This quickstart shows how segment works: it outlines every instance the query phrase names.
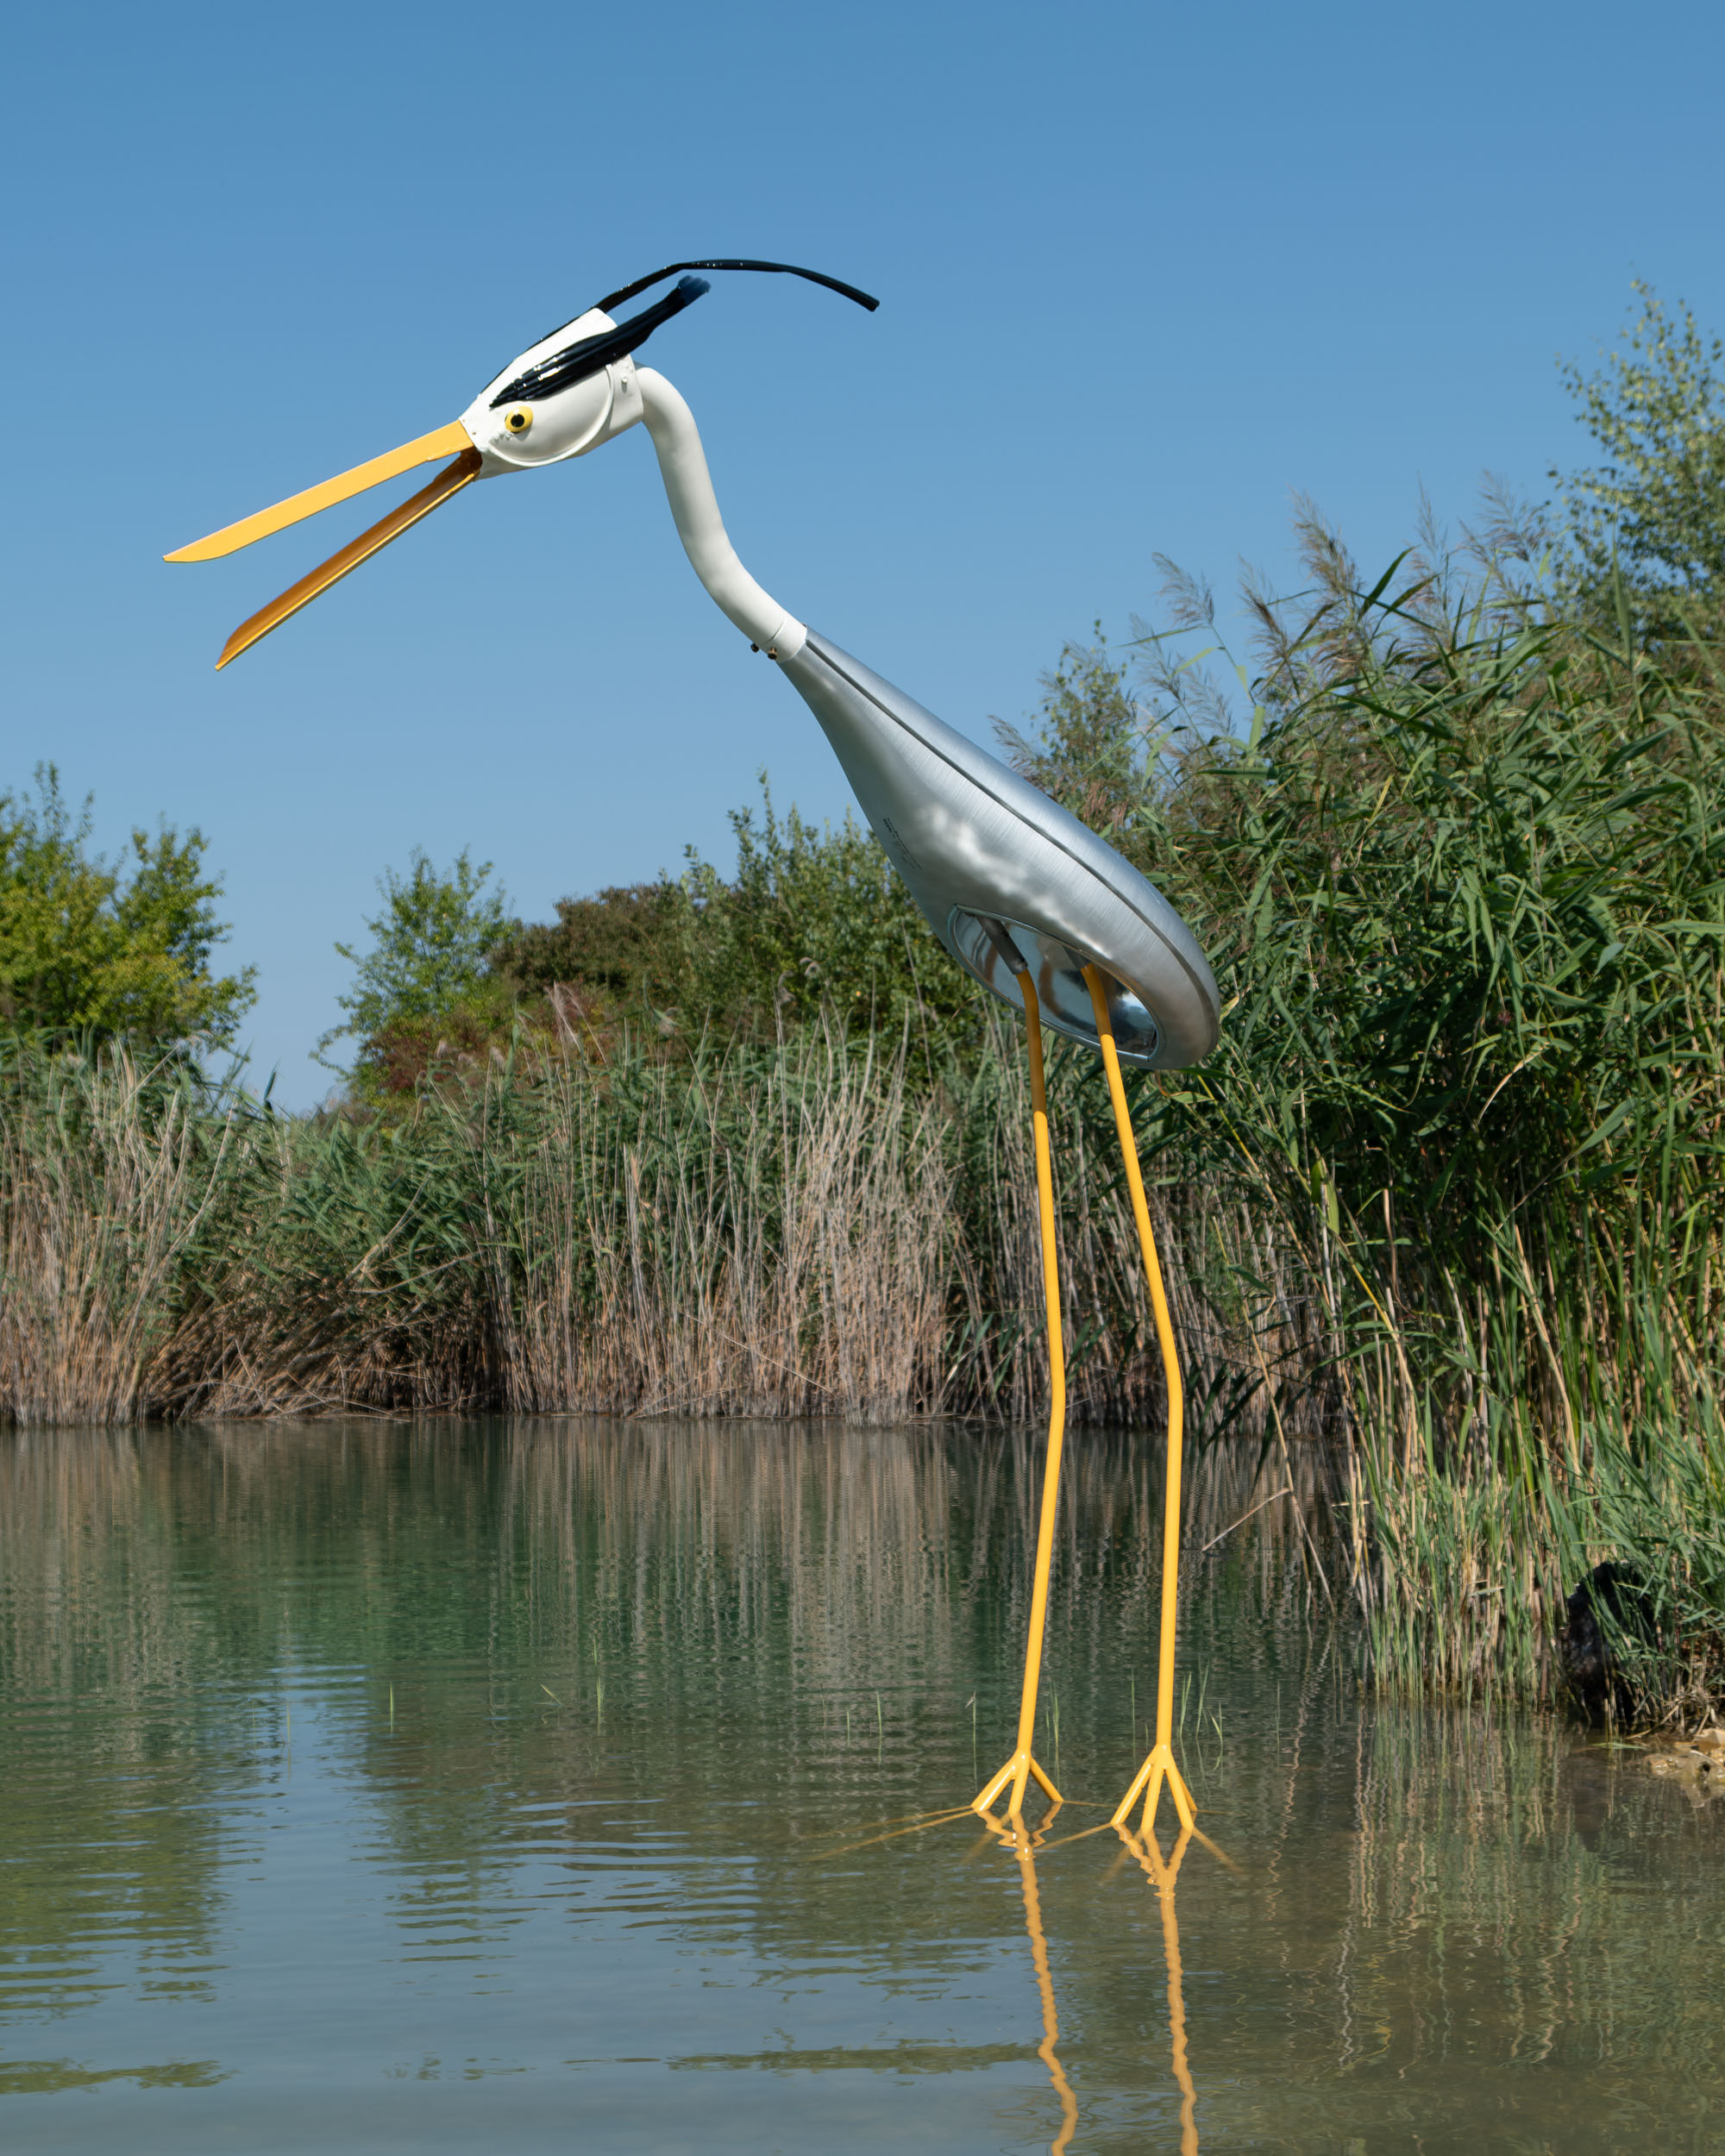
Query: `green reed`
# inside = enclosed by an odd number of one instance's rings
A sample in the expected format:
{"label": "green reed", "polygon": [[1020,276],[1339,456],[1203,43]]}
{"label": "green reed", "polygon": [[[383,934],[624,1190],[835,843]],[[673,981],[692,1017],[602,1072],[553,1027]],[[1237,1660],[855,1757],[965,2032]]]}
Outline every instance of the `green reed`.
{"label": "green reed", "polygon": [[1180,781],[1151,804],[1172,895],[1210,926],[1231,1012],[1219,1054],[1142,1100],[1144,1146],[1189,1188],[1210,1177],[1243,1206],[1252,1231],[1208,1254],[1235,1288],[1277,1444],[1291,1412],[1321,1400],[1344,1566],[1380,1679],[1527,1694],[1547,1686],[1565,1589],[1604,1556],[1631,1564],[1647,1583],[1652,1622],[1625,1655],[1644,1710],[1684,1711],[1725,1683],[1725,1446],[1718,1413],[1725,1146],[1725,697],[1713,647],[1699,636],[1657,652],[1472,595],[1446,613],[1418,577],[1395,599],[1334,586],[1316,630],[1282,649],[1249,734],[1188,751]]}

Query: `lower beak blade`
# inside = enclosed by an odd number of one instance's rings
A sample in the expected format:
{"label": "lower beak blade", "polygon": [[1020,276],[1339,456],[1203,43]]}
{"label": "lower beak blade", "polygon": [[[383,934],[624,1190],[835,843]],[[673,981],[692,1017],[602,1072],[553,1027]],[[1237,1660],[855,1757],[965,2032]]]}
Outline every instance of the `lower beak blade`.
{"label": "lower beak blade", "polygon": [[461,455],[430,483],[244,623],[230,636],[216,663],[219,670],[480,476],[483,459],[470,442]]}
{"label": "lower beak blade", "polygon": [[423,464],[448,454],[474,452],[474,444],[465,427],[458,420],[164,556],[168,562],[202,561],[225,555]]}

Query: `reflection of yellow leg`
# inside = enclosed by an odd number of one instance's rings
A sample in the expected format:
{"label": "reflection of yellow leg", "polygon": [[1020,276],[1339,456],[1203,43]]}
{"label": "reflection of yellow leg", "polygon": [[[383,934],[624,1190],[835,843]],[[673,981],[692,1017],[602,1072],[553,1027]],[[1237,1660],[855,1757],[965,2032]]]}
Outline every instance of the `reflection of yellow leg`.
{"label": "reflection of yellow leg", "polygon": [[1121,1829],[1122,1839],[1157,1886],[1164,1940],[1173,2071],[1181,2093],[1181,2156],[1195,2156],[1200,2145],[1195,2125],[1195,2090],[1188,2059],[1182,1967],[1175,1895],[1175,1881],[1192,1835],[1190,1828],[1182,1830],[1164,1862],[1152,1828],[1138,1837]]}
{"label": "reflection of yellow leg", "polygon": [[1062,2111],[1062,2127],[1051,2146],[1051,2156],[1064,2156],[1077,2124],[1077,2101],[1057,2054],[1059,2027],[1047,1940],[1042,1921],[1033,1852],[1044,1836],[1040,1828],[1033,1834],[1026,1831],[1020,1818],[1008,1823],[990,1814],[984,1814],[990,1827],[1010,1840],[1019,1862],[1026,1924],[1038,1986],[1044,2035],[1038,2052],[1048,2069]]}
{"label": "reflection of yellow leg", "polygon": [[1163,1358],[1168,1400],[1168,1426],[1156,1742],[1113,1817],[1114,1825],[1122,1823],[1142,1791],[1145,1798],[1141,1828],[1153,1831],[1163,1786],[1168,1785],[1182,1831],[1193,1827],[1195,1808],[1189,1789],[1175,1762],[1171,1747],[1173,1691],[1180,1529],[1183,1413],[1183,1392],[1172,1330],[1103,983],[1095,967],[1085,967],[1084,976],[1089,990]]}
{"label": "reflection of yellow leg", "polygon": [[1032,1099],[1035,1158],[1051,1389],[1050,1424],[1035,1564],[1032,1607],[1015,1752],[974,1799],[972,1809],[985,1813],[1010,1783],[1008,1817],[1019,1819],[1028,1780],[1032,1776],[1053,1804],[1060,1802],[1059,1793],[1032,1754],[1065,1417],[1065,1388],[1049,1131],[1038,998],[1032,975],[1026,970],[1017,975],[1026,1012]]}

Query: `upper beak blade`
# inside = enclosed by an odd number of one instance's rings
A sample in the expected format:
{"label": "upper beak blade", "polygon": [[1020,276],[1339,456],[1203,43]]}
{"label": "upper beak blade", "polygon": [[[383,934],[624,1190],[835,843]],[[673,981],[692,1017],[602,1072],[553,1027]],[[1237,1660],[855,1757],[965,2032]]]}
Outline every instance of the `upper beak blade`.
{"label": "upper beak blade", "polygon": [[427,486],[248,620],[230,636],[217,661],[218,671],[479,476],[484,460],[458,424],[455,429],[466,445],[461,455]]}
{"label": "upper beak blade", "polygon": [[477,453],[467,429],[458,420],[164,556],[168,562],[202,561],[223,556],[422,464],[451,454]]}

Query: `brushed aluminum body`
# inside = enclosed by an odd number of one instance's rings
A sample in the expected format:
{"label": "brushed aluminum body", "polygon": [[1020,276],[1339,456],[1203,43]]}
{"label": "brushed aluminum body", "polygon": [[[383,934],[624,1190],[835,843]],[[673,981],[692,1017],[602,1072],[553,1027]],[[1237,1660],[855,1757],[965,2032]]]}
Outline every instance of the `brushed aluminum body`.
{"label": "brushed aluminum body", "polygon": [[1110,1013],[1122,1058],[1151,1069],[1179,1069],[1208,1055],[1220,1036],[1220,1000],[1213,973],[1190,931],[1158,891],[1114,849],[1045,794],[812,629],[797,654],[779,662],[825,730],[869,824],[950,955],[994,993],[1016,1006],[1022,999],[997,938],[1001,926],[1031,968],[1044,1023],[1095,1048],[1099,1037],[1082,967],[1093,962],[1112,983]]}

